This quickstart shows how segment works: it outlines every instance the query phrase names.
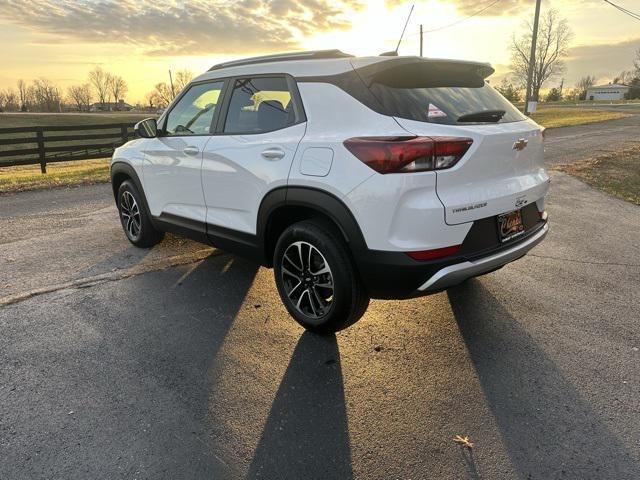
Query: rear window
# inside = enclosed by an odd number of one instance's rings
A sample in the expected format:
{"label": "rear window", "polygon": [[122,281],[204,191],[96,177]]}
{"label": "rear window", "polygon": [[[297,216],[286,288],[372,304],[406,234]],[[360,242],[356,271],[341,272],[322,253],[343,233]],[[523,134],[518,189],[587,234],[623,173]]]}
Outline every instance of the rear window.
{"label": "rear window", "polygon": [[481,112],[500,110],[505,112],[499,122],[504,123],[521,121],[527,119],[510,102],[488,84],[476,87],[460,86],[417,87],[410,88],[396,87],[379,83],[373,83],[370,87],[371,91],[389,114],[398,117],[425,122],[453,125],[460,124],[469,124],[469,122],[459,123],[458,119],[464,116]]}

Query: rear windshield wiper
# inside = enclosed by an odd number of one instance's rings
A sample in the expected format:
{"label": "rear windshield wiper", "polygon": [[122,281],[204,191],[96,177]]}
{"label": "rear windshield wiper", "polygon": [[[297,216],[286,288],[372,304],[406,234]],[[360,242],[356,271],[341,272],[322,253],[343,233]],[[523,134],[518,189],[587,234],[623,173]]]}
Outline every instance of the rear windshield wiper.
{"label": "rear windshield wiper", "polygon": [[503,110],[486,110],[467,114],[460,116],[457,120],[457,122],[489,122],[496,123],[507,113]]}

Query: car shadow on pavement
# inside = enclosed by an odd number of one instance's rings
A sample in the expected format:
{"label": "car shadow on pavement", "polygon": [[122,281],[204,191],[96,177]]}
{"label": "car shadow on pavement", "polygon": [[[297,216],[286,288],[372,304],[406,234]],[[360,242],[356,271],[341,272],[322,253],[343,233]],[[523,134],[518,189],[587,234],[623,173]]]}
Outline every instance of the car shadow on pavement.
{"label": "car shadow on pavement", "polygon": [[554,362],[519,323],[478,280],[470,280],[464,284],[448,291],[449,300],[461,333],[475,367],[487,401],[502,435],[504,445],[519,478],[613,478],[617,479],[636,478],[640,467],[618,437],[600,420],[599,415]]}
{"label": "car shadow on pavement", "polygon": [[144,396],[137,399],[132,421],[147,424],[148,437],[154,440],[141,445],[140,451],[129,452],[130,456],[138,455],[138,462],[153,465],[153,469],[147,473],[149,478],[228,478],[235,475],[232,467],[220,462],[208,446],[207,401],[211,389],[210,362],[217,354],[244,303],[259,267],[255,264],[233,256],[215,252],[199,263],[131,278],[131,302],[125,302],[117,314],[121,318],[126,316],[128,324],[123,330],[126,336],[119,341],[127,351],[123,356],[133,358],[133,370],[144,385]]}
{"label": "car shadow on pavement", "polygon": [[353,478],[351,454],[340,357],[336,336],[320,336],[306,331],[300,338],[279,387],[248,472],[247,478],[270,478],[323,479],[336,478],[348,480]]}

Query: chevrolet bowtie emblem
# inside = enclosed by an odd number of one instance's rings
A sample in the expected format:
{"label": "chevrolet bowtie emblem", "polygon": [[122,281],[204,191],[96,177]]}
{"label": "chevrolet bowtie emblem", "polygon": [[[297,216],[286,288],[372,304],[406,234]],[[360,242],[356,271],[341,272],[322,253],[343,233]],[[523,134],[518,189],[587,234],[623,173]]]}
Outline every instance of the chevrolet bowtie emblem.
{"label": "chevrolet bowtie emblem", "polygon": [[523,149],[527,147],[528,142],[526,139],[522,138],[515,142],[514,141],[513,148],[515,150],[522,151]]}

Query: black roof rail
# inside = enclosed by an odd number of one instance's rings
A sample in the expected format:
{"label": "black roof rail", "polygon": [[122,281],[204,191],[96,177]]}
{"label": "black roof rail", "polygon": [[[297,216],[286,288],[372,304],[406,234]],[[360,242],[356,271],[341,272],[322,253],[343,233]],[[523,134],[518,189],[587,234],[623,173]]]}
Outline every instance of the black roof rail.
{"label": "black roof rail", "polygon": [[298,60],[323,59],[342,58],[352,57],[354,56],[335,49],[330,50],[304,51],[270,55],[237,60],[217,64],[210,68],[209,71],[216,70],[229,67],[249,65],[262,63],[275,62]]}

